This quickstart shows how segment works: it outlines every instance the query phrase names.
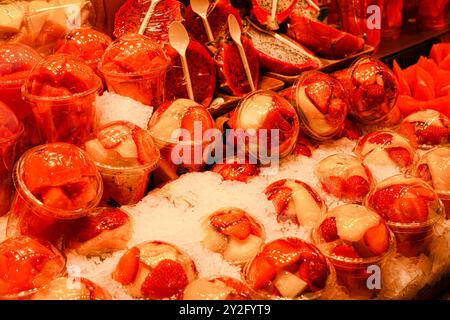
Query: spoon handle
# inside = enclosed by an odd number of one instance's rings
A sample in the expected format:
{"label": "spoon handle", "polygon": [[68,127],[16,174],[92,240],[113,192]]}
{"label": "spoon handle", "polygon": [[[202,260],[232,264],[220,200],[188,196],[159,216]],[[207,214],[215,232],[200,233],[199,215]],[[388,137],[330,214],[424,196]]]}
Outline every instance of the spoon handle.
{"label": "spoon handle", "polygon": [[272,0],[272,6],[271,15],[272,21],[275,21],[276,13],[277,12],[278,0]]}
{"label": "spoon handle", "polygon": [[161,0],[152,0],[152,1],[148,10],[146,14],[138,32],[139,34],[143,35],[151,17],[152,16],[156,6],[160,1]]}
{"label": "spoon handle", "polygon": [[207,17],[202,17],[202,19],[206,32],[209,42],[213,42],[215,40],[209,23],[207,19]]}
{"label": "spoon handle", "polygon": [[194,101],[194,97],[191,80],[188,65],[187,60],[185,55],[181,55],[180,54],[183,71],[184,76],[186,80],[186,85],[188,93],[189,99]]}
{"label": "spoon handle", "polygon": [[243,63],[244,68],[246,73],[247,79],[249,83],[251,90],[251,91],[255,91],[256,89],[254,85],[250,68],[242,43],[236,43],[236,44],[238,48],[241,59]]}

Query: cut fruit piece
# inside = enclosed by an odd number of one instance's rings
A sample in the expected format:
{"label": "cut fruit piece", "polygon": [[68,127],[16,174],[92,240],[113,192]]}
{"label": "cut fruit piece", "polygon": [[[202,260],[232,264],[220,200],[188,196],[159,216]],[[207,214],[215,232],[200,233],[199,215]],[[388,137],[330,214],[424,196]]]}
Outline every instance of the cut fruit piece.
{"label": "cut fruit piece", "polygon": [[348,245],[339,245],[334,248],[333,247],[332,253],[337,256],[355,259],[360,258],[360,257],[353,247],[354,246]]}
{"label": "cut fruit piece", "polygon": [[112,275],[114,279],[123,285],[127,285],[131,283],[135,280],[139,267],[140,250],[137,247],[133,247],[124,254],[120,260],[115,270]]}
{"label": "cut fruit piece", "polygon": [[117,146],[115,147],[115,151],[119,153],[121,157],[129,159],[134,159],[138,158],[138,151],[135,143],[132,139],[128,138]]}
{"label": "cut fruit piece", "polygon": [[275,19],[272,18],[272,1],[258,0],[251,0],[252,4],[252,8],[251,10],[252,16],[254,16],[260,24],[265,26],[271,30],[279,30],[279,24],[283,23],[291,14],[299,0],[277,0],[277,6],[275,15]]}
{"label": "cut fruit piece", "polygon": [[369,250],[375,255],[381,255],[386,252],[389,248],[389,231],[384,223],[380,223],[379,225],[371,228],[366,231],[364,235],[364,241]]}
{"label": "cut fruit piece", "polygon": [[322,233],[322,237],[324,238],[326,242],[331,242],[336,240],[339,239],[336,222],[336,218],[334,217],[329,217],[324,220],[320,226],[320,229]]}
{"label": "cut fruit piece", "polygon": [[209,222],[205,221],[202,226],[203,227],[204,235],[202,242],[202,245],[206,248],[214,252],[223,253],[226,248],[228,244],[228,238],[217,230],[215,227],[211,226]]}
{"label": "cut fruit piece", "polygon": [[240,240],[232,236],[229,237],[228,244],[223,254],[224,259],[228,261],[233,261],[238,263],[242,263],[247,261],[251,259],[255,254],[264,242],[261,238],[251,234],[244,240]]}
{"label": "cut fruit piece", "polygon": [[274,285],[283,297],[291,299],[296,297],[306,290],[308,289],[308,283],[303,280],[295,275],[291,273],[286,271],[281,271],[276,277],[273,281]]}
{"label": "cut fruit piece", "polygon": [[277,275],[276,271],[276,267],[269,263],[265,256],[257,255],[251,264],[247,275],[247,279],[250,284],[254,289],[258,290],[266,288],[270,283]]}

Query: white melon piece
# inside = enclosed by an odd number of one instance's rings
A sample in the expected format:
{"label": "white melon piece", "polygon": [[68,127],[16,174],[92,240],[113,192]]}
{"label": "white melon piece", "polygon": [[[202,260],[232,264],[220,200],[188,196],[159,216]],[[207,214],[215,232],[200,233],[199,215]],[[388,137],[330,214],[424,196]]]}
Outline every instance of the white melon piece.
{"label": "white melon piece", "polygon": [[0,5],[0,32],[5,33],[15,33],[19,31],[23,22],[24,16],[24,12],[14,3],[9,4],[4,4]]}
{"label": "white melon piece", "polygon": [[397,167],[397,164],[390,158],[388,154],[384,149],[380,148],[376,148],[371,152],[364,158],[363,163],[366,165],[371,165],[384,166]]}
{"label": "white melon piece", "polygon": [[316,133],[322,136],[326,136],[331,134],[337,129],[330,125],[323,114],[317,109],[307,96],[305,91],[306,87],[301,87],[298,91],[298,98],[301,104],[301,109],[308,121],[310,128]]}
{"label": "white melon piece", "polygon": [[126,291],[132,296],[136,298],[142,298],[143,296],[141,291],[142,285],[147,277],[150,273],[150,271],[147,267],[140,265],[135,279],[132,283],[126,286]]}
{"label": "white melon piece", "polygon": [[374,212],[363,206],[347,204],[337,207],[332,210],[336,220],[336,225],[338,236],[345,241],[356,242],[362,239],[366,231],[370,228],[377,226],[380,222],[380,217]]}
{"label": "white melon piece", "polygon": [[182,117],[186,109],[186,108],[197,105],[196,103],[191,100],[187,99],[177,99],[166,109],[160,117],[158,122],[151,127],[148,128],[152,136],[162,140],[173,140],[173,136],[176,130],[180,128],[181,124]]}
{"label": "white melon piece", "polygon": [[406,122],[412,122],[410,123],[419,122],[424,122],[431,125],[436,126],[442,127],[442,123],[440,120],[440,114],[438,111],[430,109],[425,109],[427,110],[422,110],[414,113],[406,117],[403,121]]}
{"label": "white melon piece", "polygon": [[275,286],[284,298],[288,298],[290,299],[294,298],[299,295],[303,292],[308,288],[308,284],[303,280],[297,276],[291,273],[286,271],[281,271],[276,277],[273,281],[274,286]]}
{"label": "white melon piece", "polygon": [[38,291],[37,293],[32,296],[31,300],[90,300],[90,291],[84,283],[64,277],[62,277],[54,280],[46,286]]}
{"label": "white melon piece", "polygon": [[240,119],[240,127],[245,130],[250,129],[259,129],[266,118],[270,110],[273,103],[271,96],[266,95],[262,94],[257,94],[259,95],[254,95],[246,102],[245,107],[241,109],[241,111],[239,115]]}
{"label": "white melon piece", "polygon": [[138,246],[140,253],[140,259],[143,263],[152,268],[156,267],[162,260],[170,260],[177,261],[178,251],[170,245],[162,244],[156,244],[150,243],[152,244],[145,244]]}
{"label": "white melon piece", "polygon": [[307,189],[302,186],[298,185],[293,193],[292,198],[295,205],[295,209],[298,221],[300,225],[314,225],[321,219],[322,210],[314,198]]}
{"label": "white melon piece", "polygon": [[320,177],[335,176],[339,176],[347,180],[350,176],[357,175],[363,177],[367,181],[369,180],[365,170],[360,161],[356,158],[352,156],[348,155],[338,155],[326,158],[320,162],[317,169],[317,173]]}
{"label": "white melon piece", "polygon": [[41,31],[48,18],[49,12],[47,9],[49,4],[45,1],[32,1],[29,5],[28,15],[26,19],[28,29],[31,39],[36,39]]}
{"label": "white melon piece", "polygon": [[210,281],[206,279],[197,279],[189,284],[185,289],[183,297],[183,300],[224,300],[232,293],[232,289],[227,286],[221,281]]}
{"label": "white melon piece", "polygon": [[98,139],[95,139],[88,141],[85,143],[85,147],[86,151],[94,161],[103,164],[113,165],[117,163],[119,159],[119,154],[114,150],[109,150],[105,149]]}
{"label": "white melon piece", "polygon": [[209,250],[214,251],[212,252],[223,253],[226,248],[228,244],[228,237],[222,234],[207,221],[205,221],[202,225],[203,233],[204,231],[204,236],[202,241],[202,245]]}
{"label": "white melon piece", "polygon": [[254,235],[250,234],[246,239],[240,240],[235,237],[231,236],[229,238],[228,245],[226,249],[223,254],[224,259],[231,262],[239,263],[243,263],[251,259],[256,253],[263,243],[263,239]]}
{"label": "white melon piece", "polygon": [[122,157],[126,159],[135,159],[138,157],[138,153],[136,144],[133,139],[127,139],[114,148],[120,155]]}
{"label": "white melon piece", "polygon": [[434,187],[438,193],[450,193],[450,148],[439,148],[429,152],[426,156],[426,160],[431,174]]}

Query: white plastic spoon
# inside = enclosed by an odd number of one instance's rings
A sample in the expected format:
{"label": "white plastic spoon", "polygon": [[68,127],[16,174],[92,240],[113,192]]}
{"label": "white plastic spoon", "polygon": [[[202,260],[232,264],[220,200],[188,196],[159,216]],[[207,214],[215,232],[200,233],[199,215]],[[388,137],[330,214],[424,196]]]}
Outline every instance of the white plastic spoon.
{"label": "white plastic spoon", "polygon": [[276,11],[277,13],[278,0],[272,0],[272,6],[271,17],[272,21],[276,21]]}
{"label": "white plastic spoon", "polygon": [[156,5],[162,0],[152,0],[152,1],[146,14],[138,32],[139,34],[143,35],[147,27],[149,21],[156,7]]}
{"label": "white plastic spoon", "polygon": [[189,99],[194,100],[194,97],[191,80],[186,57],[186,50],[189,44],[190,40],[187,32],[185,28],[182,23],[178,21],[171,22],[169,29],[169,42],[172,47],[177,51],[181,58],[183,73],[186,80],[186,83]]}
{"label": "white plastic spoon", "polygon": [[190,2],[193,12],[194,12],[200,16],[203,22],[206,32],[209,41],[211,42],[215,40],[209,23],[207,17],[207,15],[209,7],[209,1],[207,0],[191,0]]}
{"label": "white plastic spoon", "polygon": [[246,73],[247,79],[250,85],[251,91],[255,91],[255,88],[250,69],[246,55],[241,41],[241,30],[239,24],[234,15],[230,14],[228,17],[228,21],[229,31],[232,38],[238,48],[241,59]]}

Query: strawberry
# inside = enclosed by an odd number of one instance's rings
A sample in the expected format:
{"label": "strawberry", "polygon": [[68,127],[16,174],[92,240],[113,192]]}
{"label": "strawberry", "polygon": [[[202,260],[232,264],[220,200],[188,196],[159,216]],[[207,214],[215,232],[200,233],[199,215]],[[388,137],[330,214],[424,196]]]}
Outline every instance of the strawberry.
{"label": "strawberry", "polygon": [[137,148],[138,158],[139,163],[144,164],[152,163],[156,158],[159,154],[156,147],[153,143],[152,139],[146,131],[140,128],[135,128],[132,133],[133,140],[135,143]]}
{"label": "strawberry", "polygon": [[365,244],[372,253],[377,256],[381,255],[387,251],[389,247],[389,232],[385,224],[381,222],[379,225],[369,228],[365,233],[363,238]]}
{"label": "strawberry", "polygon": [[144,297],[150,299],[158,299],[169,298],[182,291],[189,283],[186,273],[181,264],[173,260],[165,259],[160,262],[148,275],[144,281],[141,288],[141,292]]}
{"label": "strawberry", "polygon": [[424,186],[413,186],[408,189],[408,193],[414,194],[415,196],[423,198],[427,201],[433,201],[437,199],[437,196],[431,189],[423,187]]}
{"label": "strawberry", "polygon": [[346,189],[347,193],[351,195],[352,197],[359,198],[364,197],[369,191],[369,183],[364,178],[360,176],[355,175],[349,177],[346,182]]}
{"label": "strawberry", "polygon": [[425,181],[429,183],[432,182],[432,178],[431,173],[427,164],[423,163],[424,164],[420,164],[417,169],[417,176]]}
{"label": "strawberry", "polygon": [[298,245],[287,239],[279,239],[268,244],[264,247],[263,252],[269,263],[278,268],[283,267],[289,266],[296,263],[300,259],[302,252]]}
{"label": "strawberry", "polygon": [[379,105],[383,103],[386,97],[384,87],[381,85],[376,84],[372,84],[364,87],[364,92],[366,96],[366,103],[373,106]]}
{"label": "strawberry", "polygon": [[344,122],[342,130],[338,135],[337,138],[345,137],[351,140],[356,140],[362,135],[362,131],[361,130],[355,122],[348,119],[347,118]]}
{"label": "strawberry", "polygon": [[74,209],[71,201],[69,198],[60,187],[49,187],[41,191],[42,202],[47,206],[54,208],[68,210]]}
{"label": "strawberry", "polygon": [[114,271],[112,275],[113,279],[117,281],[123,285],[127,285],[133,282],[137,275],[139,267],[140,251],[138,247],[133,247],[124,254],[120,260]]}
{"label": "strawberry", "polygon": [[393,185],[377,191],[369,198],[369,206],[379,213],[383,218],[387,219],[390,208],[395,201],[403,195],[408,189],[408,185],[396,184],[398,185]]}
{"label": "strawberry", "polygon": [[315,255],[309,259],[300,264],[299,272],[300,278],[308,283],[310,290],[314,292],[324,288],[325,287],[329,272],[326,261],[319,256]]}
{"label": "strawberry", "polygon": [[235,237],[241,240],[246,239],[252,231],[252,225],[250,220],[242,210],[233,210],[229,211],[221,212],[211,217],[210,220],[211,225],[219,229],[222,234]]}
{"label": "strawberry", "polygon": [[418,137],[419,143],[423,144],[436,145],[443,143],[445,143],[449,141],[450,133],[450,129],[445,127],[427,125],[417,130],[416,133]]}
{"label": "strawberry", "polygon": [[259,175],[259,168],[254,164],[248,164],[228,163],[223,164],[216,164],[210,171],[215,172],[222,176],[224,180],[238,181],[243,182],[247,182],[250,178]]}
{"label": "strawberry", "polygon": [[110,298],[108,294],[100,287],[95,284],[91,281],[85,278],[79,278],[79,281],[85,285],[88,289],[90,292],[90,300],[109,300]]}
{"label": "strawberry", "polygon": [[297,141],[297,142],[293,150],[293,154],[299,156],[301,156],[302,155],[310,158],[312,155],[312,153],[309,141],[304,137],[301,135],[299,135]]}
{"label": "strawberry", "polygon": [[322,236],[326,242],[331,242],[336,240],[339,239],[338,232],[337,233],[336,218],[334,217],[331,217],[327,218],[321,223],[320,228],[322,235]]}
{"label": "strawberry", "polygon": [[393,139],[393,138],[392,134],[388,133],[377,133],[379,134],[375,134],[371,137],[368,140],[369,143],[383,145],[389,145]]}
{"label": "strawberry", "polygon": [[412,164],[413,159],[412,158],[409,152],[409,151],[404,148],[400,147],[396,147],[392,148],[389,148],[387,151],[389,156],[395,163],[401,167],[406,167]]}
{"label": "strawberry", "polygon": [[99,129],[97,133],[97,137],[100,142],[105,149],[111,149],[116,147],[126,140],[131,136],[131,129],[125,122],[121,123],[115,123],[111,125],[107,125]]}
{"label": "strawberry", "polygon": [[347,183],[344,179],[338,176],[329,176],[326,180],[325,182],[322,182],[322,186],[325,192],[326,192],[338,198],[341,198],[346,192]]}
{"label": "strawberry", "polygon": [[249,267],[249,271],[247,275],[247,279],[254,289],[258,290],[266,288],[270,283],[276,276],[276,268],[272,264],[268,262],[267,258],[263,255],[257,255]]}
{"label": "strawberry", "polygon": [[360,257],[353,247],[354,246],[348,245],[339,245],[335,247],[334,247],[331,253],[337,256],[355,259],[360,258]]}
{"label": "strawberry", "polygon": [[292,189],[284,186],[285,180],[280,180],[268,186],[265,191],[268,200],[272,201],[273,204],[278,215],[282,215],[288,207],[289,203],[292,198]]}
{"label": "strawberry", "polygon": [[414,198],[400,198],[395,201],[390,209],[388,213],[389,219],[395,222],[406,223],[412,223],[417,222],[419,223],[427,221],[428,215],[428,206],[426,201],[419,197]]}
{"label": "strawberry", "polygon": [[332,94],[332,89],[329,83],[323,81],[317,81],[310,84],[306,87],[305,92],[308,98],[312,101],[315,106],[321,113],[326,114],[328,113],[328,109],[330,102]]}
{"label": "strawberry", "polygon": [[222,230],[223,235],[233,236],[241,240],[245,239],[249,236],[252,231],[251,223],[247,217],[244,217],[237,223],[229,226]]}

